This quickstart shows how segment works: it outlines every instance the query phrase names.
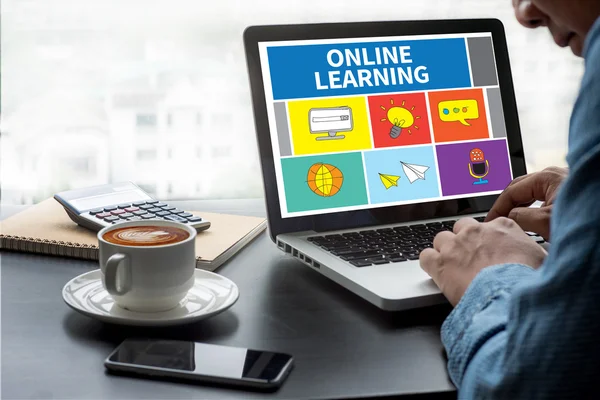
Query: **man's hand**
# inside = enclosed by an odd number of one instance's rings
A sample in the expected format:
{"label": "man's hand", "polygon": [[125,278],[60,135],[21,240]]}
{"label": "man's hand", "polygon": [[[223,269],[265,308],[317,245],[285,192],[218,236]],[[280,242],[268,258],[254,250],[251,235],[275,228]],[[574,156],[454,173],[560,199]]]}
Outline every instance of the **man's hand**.
{"label": "man's hand", "polygon": [[512,220],[505,218],[499,218],[489,223],[480,223],[471,218],[464,218],[455,223],[453,232],[448,231],[440,232],[435,238],[433,244],[434,248],[425,249],[420,256],[421,267],[429,274],[453,306],[457,304],[476,275],[483,269],[489,266],[505,263],[520,263],[535,268],[540,266],[547,255],[546,251],[536,243]]}
{"label": "man's hand", "polygon": [[[512,181],[499,197],[487,215],[486,223],[500,217],[507,217],[515,221],[523,230],[536,232],[546,240],[550,242],[550,220],[551,212],[559,187],[568,175],[568,168],[550,167],[541,171],[519,177]],[[542,201],[543,203],[540,208],[528,208],[534,201]]]}

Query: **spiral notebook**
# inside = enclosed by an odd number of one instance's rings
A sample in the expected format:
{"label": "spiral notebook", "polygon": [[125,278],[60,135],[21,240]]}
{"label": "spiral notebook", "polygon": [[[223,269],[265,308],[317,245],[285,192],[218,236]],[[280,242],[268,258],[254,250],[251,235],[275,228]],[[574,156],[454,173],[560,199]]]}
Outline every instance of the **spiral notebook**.
{"label": "spiral notebook", "polygon": [[[36,253],[92,260],[98,260],[98,250],[96,232],[91,231],[76,224],[68,217],[63,207],[55,200],[51,198],[37,204],[0,222],[0,249],[32,253]],[[266,229],[266,219],[257,217],[203,212],[189,211],[191,213],[199,215],[211,221],[211,227],[207,230],[198,233],[196,240],[197,267],[205,270],[214,271],[264,230]]]}

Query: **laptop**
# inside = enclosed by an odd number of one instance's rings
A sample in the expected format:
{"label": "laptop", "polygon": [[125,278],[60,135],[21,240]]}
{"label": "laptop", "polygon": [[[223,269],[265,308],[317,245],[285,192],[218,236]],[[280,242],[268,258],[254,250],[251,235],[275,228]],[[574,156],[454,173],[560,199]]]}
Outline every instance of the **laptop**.
{"label": "laptop", "polygon": [[451,230],[455,220],[469,215],[482,221],[501,191],[515,178],[527,173],[503,23],[494,19],[402,21],[251,26],[243,33],[271,238],[279,249],[379,308],[394,311],[419,308],[447,301],[419,264],[419,252],[432,245],[433,237],[442,230]]}

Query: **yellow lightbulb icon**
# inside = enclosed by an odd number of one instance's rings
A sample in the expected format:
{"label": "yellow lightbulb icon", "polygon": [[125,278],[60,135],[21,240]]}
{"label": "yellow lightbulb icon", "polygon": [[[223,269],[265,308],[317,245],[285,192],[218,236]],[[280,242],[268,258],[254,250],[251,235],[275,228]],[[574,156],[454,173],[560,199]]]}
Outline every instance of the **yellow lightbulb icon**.
{"label": "yellow lightbulb icon", "polygon": [[[380,106],[386,113],[387,118],[380,119],[382,122],[389,121],[393,125],[390,131],[390,136],[394,139],[399,137],[403,128],[408,130],[409,135],[412,134],[411,128],[415,122],[416,119],[420,119],[419,115],[415,118],[412,113],[415,109],[414,105],[410,110],[404,107],[406,103],[403,101],[401,106],[394,106],[394,102],[391,98],[390,103],[393,107],[386,110],[385,106]],[[420,129],[416,125],[414,129]]]}
{"label": "yellow lightbulb icon", "polygon": [[405,108],[396,106],[389,109],[387,113],[387,117],[388,121],[392,122],[396,126],[403,128],[408,128],[414,124],[414,118],[411,112]]}

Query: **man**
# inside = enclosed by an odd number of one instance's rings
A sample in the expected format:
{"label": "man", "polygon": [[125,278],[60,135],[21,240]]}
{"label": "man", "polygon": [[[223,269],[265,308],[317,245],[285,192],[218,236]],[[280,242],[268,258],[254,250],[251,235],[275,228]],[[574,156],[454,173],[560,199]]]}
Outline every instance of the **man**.
{"label": "man", "polygon": [[[453,232],[443,232],[436,236],[433,247],[422,252],[420,259],[422,267],[432,278],[455,307],[442,326],[442,340],[447,351],[449,373],[459,392],[459,397],[479,399],[600,398],[594,385],[600,374],[600,0],[512,0],[517,19],[528,28],[547,27],[558,45],[571,48],[573,53],[585,59],[585,72],[579,95],[572,114],[569,137],[568,170],[555,168],[515,179],[499,198],[483,224],[471,219],[461,219],[455,224]],[[529,239],[522,229],[537,231],[551,241],[549,253]],[[545,202],[539,210],[526,208],[535,200]]]}

